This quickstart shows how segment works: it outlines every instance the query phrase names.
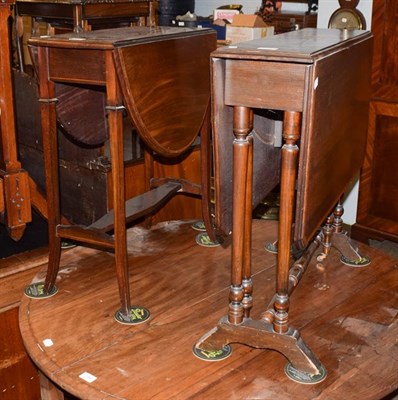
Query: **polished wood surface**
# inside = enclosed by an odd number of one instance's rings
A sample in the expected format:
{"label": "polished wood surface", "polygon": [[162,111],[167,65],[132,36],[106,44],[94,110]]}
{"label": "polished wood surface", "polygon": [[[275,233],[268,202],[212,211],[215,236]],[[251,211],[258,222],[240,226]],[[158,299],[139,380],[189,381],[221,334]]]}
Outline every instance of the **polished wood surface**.
{"label": "polished wood surface", "polygon": [[[208,175],[206,155],[209,144],[209,117],[210,85],[209,70],[203,67],[208,64],[210,52],[216,48],[216,33],[208,29],[132,27],[32,38],[29,43],[38,74],[48,206],[49,246],[49,266],[43,290],[47,295],[53,290],[60,263],[60,252],[61,238],[67,238],[115,252],[116,275],[120,293],[121,314],[128,319],[131,307],[128,279],[128,268],[126,248],[126,221],[150,215],[164,204],[177,191],[197,196],[202,194],[202,187],[208,184],[204,178],[202,186],[179,177],[154,177],[154,153],[168,157],[180,157],[200,134],[201,138],[203,177]],[[113,208],[105,217],[87,227],[60,226],[60,210],[57,141],[57,105],[61,100],[56,97],[58,83],[64,84],[93,86],[106,92],[105,109],[110,140]],[[148,193],[126,201],[126,185],[124,164],[123,115],[126,109],[137,126],[137,131],[146,143],[145,156],[145,189]],[[174,90],[161,90],[162,98],[158,98],[159,87],[168,87],[171,78]],[[162,75],[158,70],[159,55],[168,61],[162,64]],[[142,53],[149,46],[148,60],[142,60]],[[188,101],[184,95],[184,90],[191,95]],[[151,110],[157,115],[148,119]],[[192,52],[189,41],[197,50]],[[141,67],[145,70],[145,76],[140,71]],[[181,98],[186,99],[182,105]]]}
{"label": "polished wood surface", "polygon": [[[193,143],[203,123],[210,100],[209,55],[214,48],[214,43],[204,40],[198,35],[180,40],[177,48],[172,40],[159,51],[157,43],[144,43],[129,47],[124,45],[117,48],[115,55],[118,73],[127,109],[134,125],[150,148],[160,155],[168,157],[178,156],[187,150]],[[154,70],[152,66],[158,66],[159,70]],[[178,55],[184,53],[184,60]],[[182,72],[176,74],[176,68]]]}
{"label": "polished wood surface", "polygon": [[3,312],[0,308],[0,322],[2,327],[0,335],[0,387],[2,400],[29,399],[40,400],[40,392],[39,379],[37,369],[26,353],[24,347],[20,333],[18,323],[18,308],[14,307]]}
{"label": "polished wood surface", "polygon": [[[135,300],[152,310],[152,319],[134,327],[117,324],[112,317],[119,301],[114,274],[114,256],[96,250],[80,247],[64,251],[62,265],[58,278],[60,290],[56,296],[38,301],[22,298],[20,313],[20,326],[27,350],[35,362],[48,377],[67,391],[83,399],[180,399],[249,398],[272,399],[328,399],[379,400],[398,388],[396,377],[397,363],[395,343],[398,332],[397,315],[397,261],[365,246],[360,250],[373,258],[373,265],[361,269],[344,266],[339,262],[339,253],[332,249],[329,257],[321,263],[312,258],[307,272],[294,293],[290,311],[291,323],[301,330],[303,337],[323,361],[328,371],[327,379],[316,386],[299,385],[289,380],[283,372],[286,360],[280,353],[233,344],[233,354],[222,362],[207,362],[197,359],[192,353],[192,348],[202,331],[211,328],[224,313],[227,301],[231,256],[230,249],[221,247],[209,248],[198,246],[195,242],[196,233],[189,222],[176,221],[160,224],[150,230],[135,227],[128,231],[129,262],[135,265],[129,276],[131,290],[136,294]],[[273,240],[277,233],[277,222],[255,220],[253,226],[253,280],[256,287],[252,315],[259,316],[274,290],[276,256],[264,251],[265,242]],[[97,379],[90,384],[78,376],[86,371]],[[42,279],[47,265],[43,262],[41,271],[33,281]],[[42,343],[51,338],[52,347]]]}
{"label": "polished wood surface", "polygon": [[398,39],[397,24],[398,16],[398,3],[393,1],[373,0],[372,29],[375,39],[372,66],[372,85],[366,156],[363,164],[360,178],[357,217],[357,223],[352,226],[352,236],[366,243],[369,239],[398,241],[398,160],[396,156],[398,148],[398,56],[396,50]]}

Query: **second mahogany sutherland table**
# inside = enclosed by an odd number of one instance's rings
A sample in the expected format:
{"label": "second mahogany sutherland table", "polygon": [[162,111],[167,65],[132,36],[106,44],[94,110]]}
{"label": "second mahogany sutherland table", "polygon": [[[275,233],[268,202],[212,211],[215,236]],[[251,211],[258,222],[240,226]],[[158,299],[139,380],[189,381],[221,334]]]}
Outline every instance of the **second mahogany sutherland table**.
{"label": "second mahogany sutherland table", "polygon": [[[212,53],[213,133],[214,152],[215,208],[214,234],[221,241],[232,234],[231,283],[228,314],[220,320],[217,326],[197,342],[197,350],[213,351],[227,348],[229,343],[243,343],[253,347],[273,349],[283,354],[290,362],[285,370],[290,378],[299,382],[318,383],[326,377],[325,369],[289,322],[289,296],[300,281],[311,257],[321,244],[322,250],[321,259],[328,255],[331,245],[342,253],[342,262],[355,267],[368,265],[371,260],[359,254],[341,228],[343,210],[340,199],[358,173],[364,157],[368,113],[372,36],[370,32],[309,28],[301,30],[224,47]],[[252,210],[280,181],[280,208],[278,241],[268,245],[267,249],[278,253],[276,288],[275,295],[259,320],[250,319],[253,288],[251,273],[251,252]],[[292,255],[299,259],[293,264]],[[323,231],[318,231],[326,220]]]}

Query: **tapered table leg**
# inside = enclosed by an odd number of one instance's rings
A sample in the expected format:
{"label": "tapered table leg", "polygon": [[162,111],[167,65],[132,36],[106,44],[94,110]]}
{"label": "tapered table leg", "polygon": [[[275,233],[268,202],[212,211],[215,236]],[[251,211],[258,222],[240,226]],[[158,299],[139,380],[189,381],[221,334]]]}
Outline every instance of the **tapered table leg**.
{"label": "tapered table leg", "polygon": [[24,290],[27,296],[36,298],[47,297],[55,294],[57,290],[55,284],[60,262],[61,240],[57,235],[57,227],[60,222],[59,180],[58,171],[58,151],[57,134],[56,111],[55,84],[49,79],[48,72],[48,49],[44,48],[39,48],[38,53],[38,58],[40,67],[38,72],[40,85],[39,89],[42,133],[43,137],[43,146],[47,203],[48,213],[48,221],[49,257],[46,278],[44,284],[39,283],[29,286]]}
{"label": "tapered table leg", "polygon": [[121,305],[121,309],[116,312],[115,319],[119,322],[125,324],[135,324],[142,323],[150,317],[150,313],[148,309],[136,305],[132,306],[130,302],[129,275],[127,248],[125,197],[124,147],[123,144],[123,117],[124,107],[122,103],[122,96],[118,83],[112,55],[111,53],[106,53],[106,59],[107,83],[106,87],[107,97],[107,109],[110,143],[112,170],[113,194],[114,222],[115,260],[116,271]]}

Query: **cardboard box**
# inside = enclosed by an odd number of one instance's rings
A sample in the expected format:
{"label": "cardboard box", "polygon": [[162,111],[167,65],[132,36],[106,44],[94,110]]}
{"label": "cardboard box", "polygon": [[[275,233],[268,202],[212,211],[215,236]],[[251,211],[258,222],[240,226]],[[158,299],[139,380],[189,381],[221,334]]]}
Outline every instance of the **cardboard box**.
{"label": "cardboard box", "polygon": [[232,44],[247,41],[264,37],[269,36],[274,34],[274,26],[270,26],[265,23],[258,15],[253,15],[237,14],[233,19],[232,24],[227,25],[226,36],[226,40]]}
{"label": "cardboard box", "polygon": [[215,9],[213,13],[213,19],[214,21],[219,20],[226,20],[231,23],[232,22],[234,17],[239,14],[239,10],[235,9]]}

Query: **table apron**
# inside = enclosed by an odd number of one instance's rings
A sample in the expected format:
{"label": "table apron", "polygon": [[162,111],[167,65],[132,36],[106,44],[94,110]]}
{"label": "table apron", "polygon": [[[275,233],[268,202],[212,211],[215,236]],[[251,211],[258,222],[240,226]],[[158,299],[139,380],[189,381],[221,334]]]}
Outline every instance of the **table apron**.
{"label": "table apron", "polygon": [[52,80],[62,82],[87,84],[98,85],[105,85],[106,81],[105,56],[106,51],[93,49],[73,49],[49,48],[49,78]]}
{"label": "table apron", "polygon": [[[226,70],[225,75],[226,79],[225,100],[226,105],[236,106],[243,105],[254,108],[275,109],[303,112],[306,69],[310,66],[306,64],[298,64],[261,61],[235,60],[226,60]],[[264,90],[259,90],[260,86]]]}

